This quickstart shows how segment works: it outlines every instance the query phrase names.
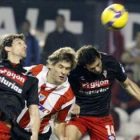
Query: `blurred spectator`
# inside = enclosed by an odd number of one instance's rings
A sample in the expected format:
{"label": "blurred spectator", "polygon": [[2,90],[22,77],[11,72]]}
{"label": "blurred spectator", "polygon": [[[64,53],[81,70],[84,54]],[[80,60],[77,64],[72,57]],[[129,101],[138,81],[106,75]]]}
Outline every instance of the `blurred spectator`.
{"label": "blurred spectator", "polygon": [[119,107],[114,107],[114,109],[117,113],[119,116],[120,121],[120,125],[124,125],[122,124],[129,122],[129,115],[126,111]]}
{"label": "blurred spectator", "polygon": [[120,129],[120,135],[124,137],[125,139],[126,140],[139,140],[138,137],[140,133],[139,130],[140,132],[140,125],[137,124],[132,122],[128,122],[124,124],[123,124]]}
{"label": "blurred spectator", "polygon": [[56,16],[55,21],[56,27],[54,31],[48,34],[47,39],[46,37],[45,44],[43,50],[43,54],[42,63],[45,64],[46,64],[46,58],[53,52],[57,49],[61,47],[68,46],[69,46],[75,49],[76,50],[77,50],[79,45],[78,46],[78,41],[75,35],[72,33],[68,31],[67,30],[65,27],[65,20],[64,16],[59,14],[59,15]]}
{"label": "blurred spectator", "polygon": [[134,81],[138,83],[139,85],[140,81],[140,32],[137,32],[135,40],[136,41],[136,45],[130,49],[125,51],[123,54],[121,59],[124,64],[125,64],[125,68],[126,70],[129,69],[133,71],[134,77]]}
{"label": "blurred spectator", "polygon": [[130,116],[130,121],[132,122],[140,125],[140,109],[136,109],[135,112],[134,110]]}
{"label": "blurred spectator", "polygon": [[137,136],[133,139],[136,140],[140,140],[140,136]]}
{"label": "blurred spectator", "polygon": [[21,25],[20,32],[21,33],[22,33],[26,36],[27,52],[27,56],[25,60],[23,61],[25,62],[24,65],[25,66],[35,65],[40,63],[40,48],[38,44],[38,42],[35,36],[30,33],[30,22],[28,20],[24,20]]}

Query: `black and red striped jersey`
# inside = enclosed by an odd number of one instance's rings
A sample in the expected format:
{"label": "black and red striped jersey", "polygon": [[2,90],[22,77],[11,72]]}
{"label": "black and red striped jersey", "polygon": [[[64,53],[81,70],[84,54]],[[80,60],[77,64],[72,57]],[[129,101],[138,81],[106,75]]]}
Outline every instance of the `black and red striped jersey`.
{"label": "black and red striped jersey", "polygon": [[76,102],[79,106],[80,104],[81,111],[80,115],[85,116],[104,116],[108,115],[110,111],[111,91],[112,86],[115,80],[116,79],[121,82],[123,82],[125,81],[127,77],[125,73],[125,71],[123,67],[114,57],[109,55],[101,54],[102,66],[102,70],[101,74],[96,74],[87,70],[86,68],[79,66],[74,70],[71,73],[69,77],[69,81],[71,85],[73,90],[76,97]]}
{"label": "black and red striped jersey", "polygon": [[18,65],[13,66],[10,61],[6,60],[5,60],[1,62],[0,63],[0,105],[1,119],[3,120],[8,119],[15,120],[25,106],[25,101],[27,102],[27,106],[29,106],[33,104],[37,104],[39,103],[38,96],[38,79],[32,76],[31,71],[30,73],[28,72],[24,69],[23,68],[21,64],[16,64]]}

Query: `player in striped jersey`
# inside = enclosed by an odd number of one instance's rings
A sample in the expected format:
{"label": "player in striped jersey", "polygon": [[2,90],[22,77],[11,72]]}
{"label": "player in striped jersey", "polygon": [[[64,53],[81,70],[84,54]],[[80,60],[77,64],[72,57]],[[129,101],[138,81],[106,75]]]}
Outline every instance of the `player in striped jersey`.
{"label": "player in striped jersey", "polygon": [[[49,140],[49,138],[51,134],[51,128],[49,122],[51,119],[51,117],[57,113],[57,115],[55,121],[55,127],[54,125],[55,132],[58,138],[62,140],[66,140],[65,135],[64,137],[65,122],[69,120],[70,118],[70,112],[75,102],[75,98],[67,77],[70,72],[76,65],[75,55],[75,51],[71,48],[69,47],[65,47],[57,50],[51,55],[50,55],[48,59],[48,63],[47,67],[42,65],[38,65],[29,67],[27,69],[33,73],[39,80],[39,91],[38,93],[40,102],[39,107],[41,122],[39,136],[39,140]],[[25,108],[18,118],[18,122],[20,126],[21,127],[25,129],[23,131],[22,129],[23,135],[23,136],[30,133],[30,125],[29,112],[27,108]],[[17,136],[16,135],[16,140],[18,140]]]}

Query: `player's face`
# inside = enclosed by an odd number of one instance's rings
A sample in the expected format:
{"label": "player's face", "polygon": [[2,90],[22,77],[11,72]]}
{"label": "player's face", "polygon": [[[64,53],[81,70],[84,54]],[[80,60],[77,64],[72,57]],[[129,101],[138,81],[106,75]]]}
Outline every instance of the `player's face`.
{"label": "player's face", "polygon": [[12,43],[12,47],[10,47],[11,51],[10,49],[10,54],[21,59],[24,59],[25,58],[27,54],[26,55],[27,51],[27,46],[24,41],[19,38],[15,38],[17,39],[14,39]]}
{"label": "player's face", "polygon": [[91,64],[87,64],[86,67],[89,71],[95,73],[96,74],[100,74],[102,71],[102,62],[100,58],[96,58],[96,61],[95,62]]}
{"label": "player's face", "polygon": [[66,79],[71,70],[71,63],[69,62],[64,61],[60,61],[54,65],[51,66],[50,71],[53,82],[53,84],[55,84],[59,85],[63,83],[63,81],[64,83]]}

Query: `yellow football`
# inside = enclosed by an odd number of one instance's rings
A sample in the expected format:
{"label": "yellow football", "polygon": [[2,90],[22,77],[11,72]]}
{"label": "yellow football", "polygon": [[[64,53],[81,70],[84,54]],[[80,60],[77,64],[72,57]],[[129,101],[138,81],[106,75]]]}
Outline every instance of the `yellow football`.
{"label": "yellow football", "polygon": [[107,29],[112,30],[117,30],[123,28],[127,23],[129,18],[129,14],[128,12],[122,4],[113,4],[111,5],[104,9],[104,10],[101,15],[101,21],[102,23]]}

